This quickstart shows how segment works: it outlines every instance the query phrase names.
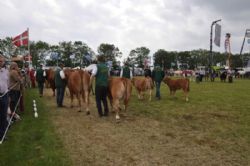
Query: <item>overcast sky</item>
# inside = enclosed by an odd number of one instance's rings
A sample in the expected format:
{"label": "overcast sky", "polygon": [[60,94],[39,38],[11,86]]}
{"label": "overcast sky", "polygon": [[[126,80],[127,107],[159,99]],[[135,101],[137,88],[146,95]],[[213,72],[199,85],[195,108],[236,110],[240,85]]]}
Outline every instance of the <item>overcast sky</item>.
{"label": "overcast sky", "polygon": [[[246,29],[250,27],[250,0],[0,0],[0,38],[10,37],[14,37],[29,28],[30,32],[30,40],[36,41],[41,40],[51,44],[57,44],[62,41],[82,41],[89,45],[96,53],[98,46],[102,43],[115,44],[122,52],[124,57],[127,57],[131,49],[143,46],[147,47],[151,50],[150,55],[159,49],[164,49],[168,51],[180,51],[198,49],[200,48],[209,50],[210,27],[212,22],[218,19],[223,19],[220,23],[222,27],[221,40],[221,47],[213,46],[213,50],[223,52],[224,50],[225,33],[231,33],[231,45],[233,53],[239,53],[243,40]],[[245,44],[244,52],[249,51],[249,45]]]}

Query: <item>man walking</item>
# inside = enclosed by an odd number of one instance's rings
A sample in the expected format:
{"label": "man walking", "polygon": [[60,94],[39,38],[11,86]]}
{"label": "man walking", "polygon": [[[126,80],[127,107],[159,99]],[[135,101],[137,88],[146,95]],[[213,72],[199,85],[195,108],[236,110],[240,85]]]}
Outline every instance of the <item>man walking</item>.
{"label": "man walking", "polygon": [[60,63],[58,68],[55,73],[55,80],[56,94],[57,106],[60,107],[64,107],[63,104],[64,94],[66,85],[65,78],[65,74],[63,70],[64,64]]}
{"label": "man walking", "polygon": [[45,80],[46,74],[45,70],[43,70],[43,66],[41,63],[40,66],[36,71],[34,75],[35,75],[36,79],[36,80],[38,84],[39,94],[41,98],[43,95],[44,84]]}

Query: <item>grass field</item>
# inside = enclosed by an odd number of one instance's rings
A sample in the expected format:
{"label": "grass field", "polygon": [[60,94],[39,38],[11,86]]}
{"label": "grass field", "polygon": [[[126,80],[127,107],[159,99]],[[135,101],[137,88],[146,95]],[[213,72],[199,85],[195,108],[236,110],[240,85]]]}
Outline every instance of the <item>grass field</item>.
{"label": "grass field", "polygon": [[[122,112],[120,123],[116,123],[114,114],[110,114],[108,118],[98,118],[93,95],[91,98],[91,115],[87,116],[83,112],[79,113],[77,107],[69,108],[69,99],[65,96],[65,104],[67,108],[57,109],[51,90],[46,89],[44,98],[39,98],[37,94],[37,90],[27,90],[25,96],[26,110],[22,115],[22,120],[14,124],[8,133],[9,139],[0,146],[0,165],[150,165],[250,165],[250,80],[234,80],[233,84],[217,82],[203,82],[199,84],[191,82],[191,90],[189,96],[189,102],[185,102],[182,91],[178,91],[175,98],[170,97],[168,89],[164,83],[162,83],[161,92],[162,100],[159,101],[154,99],[150,102],[147,100],[138,100],[134,88],[127,112]],[[39,119],[34,119],[32,111],[32,99],[36,98],[38,105]]]}

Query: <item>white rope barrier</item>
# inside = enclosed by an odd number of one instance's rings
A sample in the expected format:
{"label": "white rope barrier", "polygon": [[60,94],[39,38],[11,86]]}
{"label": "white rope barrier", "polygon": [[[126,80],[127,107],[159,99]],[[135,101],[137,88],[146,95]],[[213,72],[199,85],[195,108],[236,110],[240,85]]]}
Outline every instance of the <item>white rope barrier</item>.
{"label": "white rope barrier", "polygon": [[18,82],[16,83],[10,87],[9,88],[6,92],[1,95],[0,98],[1,98],[6,95],[9,91],[13,89],[13,87],[14,87],[20,82]]}
{"label": "white rope barrier", "polygon": [[14,117],[17,107],[19,104],[20,100],[22,96],[21,92],[20,95],[20,96],[16,105],[14,111],[11,116],[10,121],[9,119],[8,125],[5,130],[4,134],[1,139],[0,143],[1,145],[8,131],[10,125],[13,117]]}

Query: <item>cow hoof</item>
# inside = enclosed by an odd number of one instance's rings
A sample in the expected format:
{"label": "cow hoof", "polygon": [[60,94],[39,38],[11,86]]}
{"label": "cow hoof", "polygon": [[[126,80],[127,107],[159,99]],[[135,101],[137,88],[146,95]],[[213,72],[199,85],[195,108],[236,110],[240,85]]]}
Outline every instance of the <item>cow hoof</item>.
{"label": "cow hoof", "polygon": [[116,115],[116,120],[120,120],[120,119],[119,115]]}
{"label": "cow hoof", "polygon": [[81,110],[80,110],[77,112],[81,112]]}
{"label": "cow hoof", "polygon": [[90,115],[90,112],[88,111],[87,110],[86,115]]}
{"label": "cow hoof", "polygon": [[190,101],[188,100],[190,99],[186,98],[186,102]]}

